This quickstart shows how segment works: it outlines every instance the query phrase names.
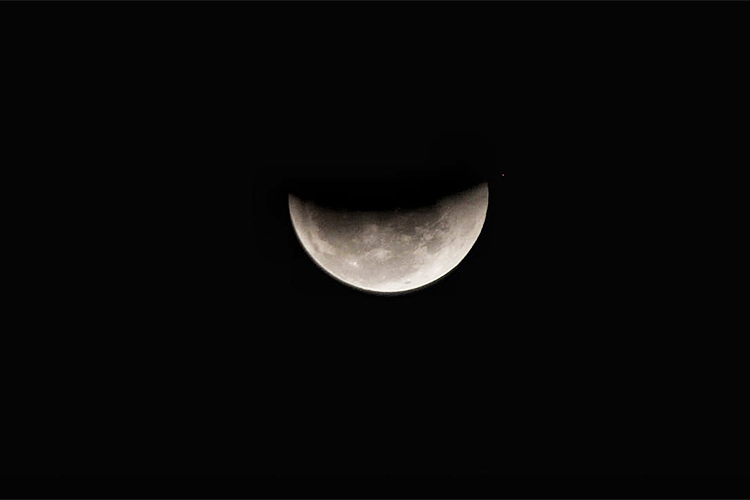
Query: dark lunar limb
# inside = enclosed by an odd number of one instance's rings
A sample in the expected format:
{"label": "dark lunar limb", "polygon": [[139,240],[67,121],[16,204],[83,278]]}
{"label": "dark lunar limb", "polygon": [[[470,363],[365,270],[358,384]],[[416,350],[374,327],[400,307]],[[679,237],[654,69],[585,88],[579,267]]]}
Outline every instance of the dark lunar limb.
{"label": "dark lunar limb", "polygon": [[490,141],[478,136],[444,135],[421,136],[377,137],[339,137],[340,141],[300,145],[296,150],[296,155],[284,160],[288,193],[330,208],[354,210],[388,210],[396,208],[409,209],[431,205],[443,198],[466,190],[487,180],[487,170],[497,165],[497,152],[489,147]]}
{"label": "dark lunar limb", "polygon": [[464,191],[482,183],[484,179],[480,173],[467,168],[463,170],[451,169],[418,170],[413,168],[396,169],[383,169],[377,172],[343,172],[336,176],[321,176],[311,179],[294,179],[289,186],[289,192],[302,199],[313,201],[317,204],[332,209],[359,211],[375,211],[399,209],[409,210],[433,205],[444,198]]}

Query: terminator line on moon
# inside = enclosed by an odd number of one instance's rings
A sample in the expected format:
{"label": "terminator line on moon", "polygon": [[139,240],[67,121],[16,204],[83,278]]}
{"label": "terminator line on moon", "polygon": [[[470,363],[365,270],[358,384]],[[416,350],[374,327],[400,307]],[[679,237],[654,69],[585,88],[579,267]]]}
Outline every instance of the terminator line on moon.
{"label": "terminator line on moon", "polygon": [[332,210],[309,200],[303,200],[293,194],[289,194],[289,208],[293,226],[302,245],[311,258],[326,272],[342,282],[358,289],[386,294],[404,292],[424,287],[444,276],[460,263],[471,249],[478,238],[486,217],[489,196],[487,183],[484,182],[464,191],[444,197],[432,205],[409,210],[359,211]]}

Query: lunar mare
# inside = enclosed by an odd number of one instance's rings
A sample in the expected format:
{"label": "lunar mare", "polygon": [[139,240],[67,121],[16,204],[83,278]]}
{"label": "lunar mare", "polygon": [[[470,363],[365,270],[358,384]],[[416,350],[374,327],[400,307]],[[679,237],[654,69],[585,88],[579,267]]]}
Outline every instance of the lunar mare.
{"label": "lunar mare", "polygon": [[289,208],[293,226],[304,249],[321,268],[337,279],[356,288],[383,293],[398,293],[422,287],[444,276],[460,263],[471,249],[478,238],[484,223],[488,206],[488,184],[482,183],[470,189],[443,198],[432,205],[421,208],[405,210],[367,211],[333,210],[289,194]]}

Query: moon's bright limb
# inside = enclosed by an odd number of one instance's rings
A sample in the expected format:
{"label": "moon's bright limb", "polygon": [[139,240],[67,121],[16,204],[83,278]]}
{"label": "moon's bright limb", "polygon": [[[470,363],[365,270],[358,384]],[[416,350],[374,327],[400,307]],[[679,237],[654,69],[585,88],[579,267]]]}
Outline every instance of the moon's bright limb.
{"label": "moon's bright limb", "polygon": [[468,253],[478,238],[484,223],[488,206],[488,186],[486,182],[465,191],[445,197],[433,205],[419,209],[380,211],[376,212],[332,210],[318,205],[314,202],[289,195],[289,209],[295,231],[305,250],[322,269],[340,281],[359,289],[383,293],[398,293],[420,288],[442,277],[453,269]]}

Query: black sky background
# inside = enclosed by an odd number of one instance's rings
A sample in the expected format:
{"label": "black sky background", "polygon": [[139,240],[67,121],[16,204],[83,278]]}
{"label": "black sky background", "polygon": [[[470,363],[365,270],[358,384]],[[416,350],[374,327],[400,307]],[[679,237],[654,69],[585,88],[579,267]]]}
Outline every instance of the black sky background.
{"label": "black sky background", "polygon": [[[644,23],[649,38],[635,40],[624,25],[581,22],[581,32],[560,26],[555,15],[522,14],[519,26],[503,15],[459,18],[435,6],[443,23],[424,28],[424,35],[391,42],[356,35],[362,23],[307,35],[305,18],[276,12],[267,27],[224,26],[209,40],[158,15],[141,23],[150,37],[137,42],[112,25],[96,25],[96,37],[71,35],[59,48],[46,43],[30,60],[50,78],[29,78],[17,131],[31,140],[23,161],[61,166],[35,183],[51,191],[73,184],[63,195],[72,213],[52,211],[40,265],[49,283],[42,293],[57,300],[42,316],[57,326],[51,335],[19,336],[12,391],[16,401],[6,486],[14,497],[475,498],[720,497],[744,487],[747,473],[741,443],[742,363],[735,330],[704,294],[718,269],[698,267],[727,223],[707,214],[709,208],[732,214],[738,197],[720,196],[735,178],[712,174],[712,164],[741,164],[733,147],[740,143],[737,65],[686,32],[668,36],[659,20]],[[312,180],[336,188],[342,180],[408,176],[413,185],[457,168],[488,180],[491,197],[485,226],[474,248],[450,276],[417,293],[388,298],[362,293],[335,281],[314,265],[296,239],[288,214],[288,191]],[[420,17],[405,16],[392,23],[412,35]]]}

